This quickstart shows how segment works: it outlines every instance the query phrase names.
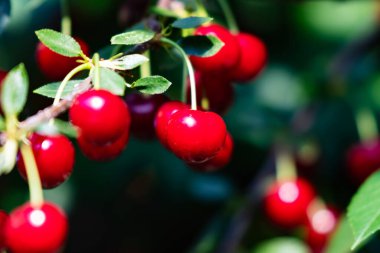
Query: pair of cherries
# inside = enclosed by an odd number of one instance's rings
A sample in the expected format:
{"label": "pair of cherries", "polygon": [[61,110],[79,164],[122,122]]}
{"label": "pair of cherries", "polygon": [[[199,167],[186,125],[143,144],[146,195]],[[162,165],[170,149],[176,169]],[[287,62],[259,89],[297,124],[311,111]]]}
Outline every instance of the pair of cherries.
{"label": "pair of cherries", "polygon": [[106,90],[89,90],[77,96],[69,110],[69,115],[71,123],[79,128],[78,144],[83,153],[90,159],[100,161],[113,159],[121,153],[128,142],[131,119],[130,113],[127,104],[119,97]]}
{"label": "pair of cherries", "polygon": [[[220,114],[225,113],[231,104],[234,98],[234,91],[232,85],[232,81],[246,82],[252,79],[259,74],[264,67],[267,59],[266,47],[262,41],[253,35],[246,33],[233,34],[221,25],[211,24],[212,25],[202,26],[196,29],[195,35],[212,35],[217,37],[225,44],[215,55],[208,57],[203,57],[191,56],[190,59],[196,70],[196,80],[198,93],[197,98],[207,98],[210,110]],[[197,103],[200,104],[200,99]]]}
{"label": "pair of cherries", "polygon": [[209,112],[190,109],[187,105],[177,101],[171,101],[162,105],[157,112],[155,119],[155,127],[157,136],[161,143],[170,150],[178,157],[196,169],[204,171],[209,171],[217,169],[224,166],[229,162],[232,152],[233,146],[233,142],[231,137],[222,118],[217,114],[213,112]]}
{"label": "pair of cherries", "polygon": [[333,208],[315,205],[316,201],[316,194],[312,185],[304,179],[299,178],[294,180],[289,180],[279,181],[271,184],[266,192],[264,199],[264,206],[265,212],[269,219],[275,224],[286,229],[294,229],[298,227],[304,227],[306,235],[305,236],[306,240],[313,250],[313,252],[322,252],[323,248],[326,244],[329,238],[336,228],[338,219],[338,214]]}
{"label": "pair of cherries", "polygon": [[63,245],[67,235],[68,223],[66,215],[59,207],[52,203],[44,202],[42,205],[36,206],[30,203],[26,203],[12,211],[9,216],[4,211],[0,211],[0,250],[9,249],[14,253],[29,253],[33,252],[44,253],[50,253],[57,252]]}

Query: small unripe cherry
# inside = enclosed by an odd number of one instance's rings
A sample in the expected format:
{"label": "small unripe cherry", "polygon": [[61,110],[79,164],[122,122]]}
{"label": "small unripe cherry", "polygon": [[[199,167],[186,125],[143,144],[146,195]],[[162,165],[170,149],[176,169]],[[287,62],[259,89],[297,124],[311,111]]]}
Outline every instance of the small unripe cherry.
{"label": "small unripe cherry", "polygon": [[210,171],[215,171],[224,167],[230,162],[233,151],[233,147],[234,145],[233,140],[230,134],[231,133],[227,133],[225,141],[222,148],[221,149],[214,157],[207,161],[203,163],[195,163],[189,164],[190,166],[196,170],[201,171],[209,172]]}
{"label": "small unripe cherry", "polygon": [[5,211],[1,210],[0,211],[0,251],[4,250],[6,246],[5,243],[5,225],[8,218],[8,214]]}
{"label": "small unripe cherry", "polygon": [[5,233],[6,246],[14,253],[49,253],[56,252],[63,246],[67,233],[68,226],[66,217],[63,211],[54,204],[46,202],[39,207],[35,207],[28,203],[21,206],[11,212],[6,222],[4,231]]}
{"label": "small unripe cherry", "polygon": [[72,123],[80,129],[81,133],[86,140],[95,144],[100,145],[116,141],[127,130],[129,130],[130,124],[130,115],[127,104],[119,97],[106,90],[89,90],[76,97],[73,104],[69,110],[69,116]]}
{"label": "small unripe cherry", "polygon": [[168,100],[166,96],[159,94],[150,96],[137,93],[133,93],[127,95],[125,100],[128,105],[131,115],[131,134],[138,138],[143,139],[153,139],[155,136],[154,122],[155,116],[160,106]]}
{"label": "small unripe cherry", "polygon": [[173,153],[186,162],[194,163],[195,162],[201,163],[213,158],[222,147],[226,137],[227,131],[225,123],[221,117],[215,113],[188,109],[184,109],[178,111],[171,116],[167,128],[167,142],[170,149]]}
{"label": "small unripe cherry", "polygon": [[158,110],[155,117],[154,124],[157,138],[158,138],[161,143],[162,144],[167,148],[168,148],[167,139],[167,127],[170,119],[173,114],[180,110],[190,108],[185,104],[179,101],[170,101],[165,103],[158,109]]}
{"label": "small unripe cherry", "polygon": [[242,53],[238,64],[231,70],[230,75],[233,80],[243,82],[249,81],[259,74],[264,67],[266,63],[267,59],[267,53],[266,48],[263,42],[258,38],[250,34],[246,33],[240,33],[236,35],[236,37],[239,43],[240,49]]}
{"label": "small unripe cherry", "polygon": [[[69,139],[63,135],[55,135],[47,136],[36,133],[33,133],[29,138],[41,180],[42,186],[47,189],[56,187],[65,181],[71,174],[73,169],[74,163],[75,151],[73,146]],[[20,154],[17,164],[19,172],[24,179],[27,180],[26,168],[22,156]]]}
{"label": "small unripe cherry", "polygon": [[231,34],[227,29],[220,25],[216,24],[212,24],[199,27],[195,30],[195,35],[212,35],[218,37],[225,45],[214,55],[209,57],[205,57],[191,56],[190,58],[192,63],[196,69],[206,72],[207,71],[223,71],[232,69],[239,61],[241,52],[240,51],[239,43],[238,42],[234,35]]}
{"label": "small unripe cherry", "polygon": [[[38,42],[36,53],[36,57],[37,63],[42,73],[50,80],[61,80],[74,68],[80,64],[75,61],[81,58],[77,57],[68,57],[58,54],[51,50],[42,43]],[[87,55],[89,54],[89,48],[87,44],[83,40],[79,38],[75,38],[79,44],[84,54]]]}
{"label": "small unripe cherry", "polygon": [[270,220],[279,226],[290,229],[292,229],[300,225],[305,224],[307,217],[307,209],[309,205],[315,197],[315,192],[312,186],[305,180],[299,178],[295,180],[288,180],[276,182],[269,187],[264,198],[264,208],[267,215]]}
{"label": "small unripe cherry", "polygon": [[92,160],[99,161],[108,161],[113,159],[120,155],[124,149],[128,141],[129,137],[129,132],[127,129],[124,134],[114,141],[106,144],[98,145],[87,141],[83,136],[79,135],[78,139],[78,143],[81,150],[84,155],[88,158]]}

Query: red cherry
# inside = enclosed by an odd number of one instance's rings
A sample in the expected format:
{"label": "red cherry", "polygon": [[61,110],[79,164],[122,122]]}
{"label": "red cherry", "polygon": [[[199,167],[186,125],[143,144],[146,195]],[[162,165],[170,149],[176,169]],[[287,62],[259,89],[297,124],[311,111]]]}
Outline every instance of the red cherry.
{"label": "red cherry", "polygon": [[[48,79],[53,80],[60,80],[64,78],[72,69],[79,65],[75,60],[82,59],[78,57],[66,57],[58,54],[51,50],[43,44],[40,41],[37,46],[36,53],[36,57],[37,63],[41,71]],[[87,44],[83,40],[76,38],[77,42],[79,43],[82,50],[85,55],[89,55],[89,48]]]}
{"label": "red cherry", "polygon": [[125,131],[125,133],[115,141],[105,144],[101,145],[97,145],[91,142],[89,142],[84,138],[80,135],[78,138],[78,143],[81,150],[85,156],[92,160],[99,161],[106,161],[111,160],[119,156],[124,149],[128,141],[129,137],[129,131]]}
{"label": "red cherry", "polygon": [[236,37],[240,46],[240,50],[242,53],[238,64],[231,70],[230,74],[232,79],[238,81],[245,82],[250,80],[259,74],[264,67],[267,60],[267,53],[266,48],[263,42],[258,38],[250,34],[246,33],[240,33],[236,35]]}
{"label": "red cherry", "polygon": [[9,72],[3,71],[5,70],[0,70],[0,85],[5,78],[8,73]]}
{"label": "red cherry", "polygon": [[23,205],[11,212],[6,222],[4,231],[5,231],[6,246],[14,253],[50,253],[58,251],[65,241],[68,226],[66,217],[62,210],[52,203],[45,202],[41,207],[33,207],[29,202]]}
{"label": "red cherry", "polygon": [[8,214],[5,211],[1,210],[0,211],[0,251],[4,250],[5,248],[5,225],[8,218]]}
{"label": "red cherry", "polygon": [[[29,139],[31,143],[43,187],[46,188],[54,188],[66,180],[71,174],[73,169],[75,152],[72,144],[68,138],[63,135],[46,136],[35,133],[34,132]],[[27,178],[24,162],[21,155],[17,163],[18,170],[22,177],[26,180]]]}
{"label": "red cherry", "polygon": [[187,162],[193,163],[194,162],[204,162],[214,157],[224,144],[227,132],[225,123],[221,117],[215,113],[187,109],[183,109],[172,115],[167,126],[167,143],[172,152],[180,158]]}
{"label": "red cherry", "polygon": [[[205,72],[195,71],[196,82],[197,104],[201,107],[202,98],[206,98],[208,101],[209,110],[215,112],[219,114],[224,114],[231,105],[233,101],[234,95],[234,90],[231,83],[229,79],[224,77],[223,73],[213,72]],[[187,103],[190,103],[191,99],[190,94],[190,86],[188,82],[187,91]]]}
{"label": "red cherry", "polygon": [[374,140],[374,141],[363,143],[358,144],[353,146],[348,150],[346,158],[347,165],[352,179],[355,183],[359,184],[363,182],[369,175],[376,171],[380,168],[380,140]]}
{"label": "red cherry", "polygon": [[116,141],[127,130],[129,130],[130,122],[130,115],[127,104],[119,97],[105,90],[89,90],[77,96],[73,104],[69,110],[69,116],[72,123],[80,129],[83,136],[88,141],[101,145]]}
{"label": "red cherry", "polygon": [[131,133],[138,138],[143,139],[151,139],[155,137],[154,120],[156,114],[160,106],[168,100],[165,96],[160,94],[156,95],[148,96],[136,93],[126,95],[126,101],[128,105],[131,115]]}
{"label": "red cherry", "polygon": [[319,208],[308,213],[308,218],[306,226],[306,240],[312,249],[314,253],[322,253],[324,248],[330,237],[336,229],[338,222],[339,216],[338,212],[334,209],[330,207]]}
{"label": "red cherry", "polygon": [[187,109],[188,107],[187,105],[182,103],[183,102],[175,101],[171,101],[164,103],[158,110],[155,117],[154,124],[157,137],[164,146],[168,148],[167,137],[167,127],[170,119],[172,115],[178,111],[183,109]]}
{"label": "red cherry", "polygon": [[189,164],[190,166],[196,170],[203,171],[214,171],[224,167],[230,162],[233,150],[233,146],[234,146],[232,137],[231,137],[230,133],[227,132],[225,142],[222,148],[214,157],[207,161],[203,163],[197,163]]}
{"label": "red cherry", "polygon": [[196,69],[203,71],[222,71],[231,69],[238,64],[240,56],[240,49],[239,44],[235,36],[230,33],[227,29],[222,26],[215,24],[210,24],[212,25],[198,27],[195,32],[195,35],[212,35],[218,37],[225,45],[221,48],[219,52],[212,56],[208,57],[202,57],[192,56],[190,57],[191,61]]}
{"label": "red cherry", "polygon": [[271,185],[268,190],[264,199],[264,206],[267,216],[276,224],[283,227],[291,229],[303,224],[306,220],[307,216],[306,214],[307,208],[314,198],[315,194],[313,187],[306,181],[300,178],[293,181],[292,180],[277,182]]}

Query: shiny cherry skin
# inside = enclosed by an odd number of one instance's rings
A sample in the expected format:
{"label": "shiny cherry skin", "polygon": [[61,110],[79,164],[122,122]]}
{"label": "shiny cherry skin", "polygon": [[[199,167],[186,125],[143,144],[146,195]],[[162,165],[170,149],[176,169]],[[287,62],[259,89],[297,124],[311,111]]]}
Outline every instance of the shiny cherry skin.
{"label": "shiny cherry skin", "polygon": [[155,116],[160,106],[168,100],[166,96],[160,94],[149,96],[137,93],[133,93],[127,95],[125,100],[128,105],[131,115],[131,134],[140,139],[152,139],[156,136],[155,132],[154,123]]}
{"label": "shiny cherry skin", "polygon": [[[50,80],[54,81],[58,80],[62,80],[71,70],[80,64],[75,61],[81,58],[75,57],[66,57],[56,53],[50,49],[40,42],[38,42],[36,53],[36,57],[37,63],[42,73]],[[82,50],[85,55],[89,55],[89,48],[87,44],[81,38],[75,38],[81,47]]]}
{"label": "shiny cherry skin", "polygon": [[320,253],[324,252],[324,248],[326,245],[329,239],[334,232],[337,227],[339,218],[339,213],[334,208],[330,207],[322,207],[317,209],[308,211],[308,218],[306,226],[306,240],[309,245],[314,253]]}
{"label": "shiny cherry skin", "polygon": [[241,54],[239,44],[235,36],[230,33],[227,29],[220,25],[216,24],[209,25],[203,26],[197,28],[194,35],[212,35],[218,37],[225,45],[214,55],[209,57],[205,57],[191,56],[190,59],[195,68],[201,71],[207,72],[208,71],[222,71],[229,70],[233,68],[238,64]]}
{"label": "shiny cherry skin", "polygon": [[125,148],[127,144],[129,137],[129,131],[125,131],[118,139],[113,142],[107,143],[102,145],[98,145],[88,141],[80,135],[78,138],[78,143],[81,150],[84,155],[88,158],[92,160],[99,161],[108,161],[114,159],[120,155]]}
{"label": "shiny cherry skin", "polygon": [[243,82],[249,81],[259,74],[264,67],[266,63],[267,59],[267,51],[264,43],[258,38],[250,34],[246,33],[240,33],[236,35],[236,37],[240,45],[240,49],[242,53],[238,64],[231,70],[230,75],[233,80]]}
{"label": "shiny cherry skin", "polygon": [[363,182],[367,177],[380,168],[380,140],[379,139],[371,141],[364,143],[360,143],[351,147],[347,153],[346,160],[347,166],[349,170],[349,173],[354,183],[359,184]]}
{"label": "shiny cherry skin", "polygon": [[224,144],[227,133],[226,125],[222,118],[218,114],[211,112],[206,112],[197,110],[185,109],[184,110],[180,110],[171,116],[167,128],[167,142],[170,149],[174,154],[186,162],[194,163],[195,162],[204,162],[212,158],[220,151]]}
{"label": "shiny cherry skin", "polygon": [[[215,72],[207,72],[195,71],[197,104],[200,106],[202,105],[202,98],[207,99],[208,103],[209,110],[215,112],[219,114],[223,114],[227,112],[232,103],[234,99],[234,90],[231,81],[227,78],[221,73]],[[190,87],[188,82],[187,91],[187,103],[191,104]]]}
{"label": "shiny cherry skin", "polygon": [[157,138],[158,138],[161,143],[162,144],[167,148],[169,148],[167,141],[167,129],[169,121],[172,115],[176,113],[177,111],[190,108],[185,104],[179,101],[170,101],[165,103],[158,109],[158,110],[155,117],[154,124]]}
{"label": "shiny cherry skin", "polygon": [[299,179],[277,182],[273,183],[269,188],[264,198],[264,208],[266,214],[271,221],[277,225],[288,229],[292,229],[305,223],[307,216],[307,209],[309,205],[315,197],[315,192],[312,186],[305,180],[298,178]]}
{"label": "shiny cherry skin", "polygon": [[5,233],[6,246],[14,253],[50,253],[57,252],[62,246],[66,238],[68,226],[67,218],[62,210],[54,204],[46,202],[39,207],[34,207],[29,203],[24,204],[11,212],[6,222],[4,231]]}
{"label": "shiny cherry skin", "polygon": [[0,251],[5,249],[5,234],[4,229],[5,231],[5,225],[8,218],[8,214],[5,211],[1,210],[0,211]]}
{"label": "shiny cherry skin", "polygon": [[102,145],[117,140],[127,130],[129,130],[131,120],[129,110],[127,104],[119,97],[106,90],[89,90],[76,97],[73,104],[69,110],[69,116],[72,123],[80,129],[82,135],[88,142],[92,142],[95,144]]}
{"label": "shiny cherry skin", "polygon": [[[31,144],[32,148],[43,187],[47,189],[56,187],[62,183],[71,175],[74,165],[75,151],[73,146],[69,139],[63,135],[57,135],[47,136],[36,133],[33,133],[29,139]],[[20,154],[17,164],[18,170],[22,177],[26,180],[27,178],[24,161]]]}
{"label": "shiny cherry skin", "polygon": [[232,136],[227,132],[226,138],[223,146],[221,150],[217,152],[217,153],[214,157],[207,161],[203,163],[197,163],[189,164],[190,166],[196,170],[201,171],[209,172],[218,170],[226,166],[230,161],[232,156],[234,143],[233,142]]}

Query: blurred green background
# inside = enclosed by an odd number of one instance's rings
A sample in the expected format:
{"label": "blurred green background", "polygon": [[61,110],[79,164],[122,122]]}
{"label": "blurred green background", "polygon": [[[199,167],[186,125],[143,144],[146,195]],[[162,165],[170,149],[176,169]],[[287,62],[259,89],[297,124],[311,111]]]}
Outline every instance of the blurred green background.
{"label": "blurred green background", "polygon": [[[266,43],[269,55],[268,65],[260,76],[247,85],[235,85],[235,101],[224,117],[235,142],[234,156],[230,164],[217,173],[196,173],[155,141],[143,141],[132,138],[123,154],[114,161],[105,163],[91,162],[78,151],[74,172],[68,181],[54,190],[45,191],[47,198],[59,204],[68,212],[70,219],[70,232],[64,252],[117,252],[142,253],[217,252],[228,232],[230,221],[247,203],[247,193],[268,159],[275,143],[284,142],[291,146],[295,156],[307,145],[316,150],[317,162],[312,166],[307,166],[299,172],[312,181],[323,199],[344,211],[356,187],[348,177],[344,159],[348,147],[359,140],[353,112],[362,107],[370,108],[377,116],[380,109],[379,6],[378,1],[303,1],[231,0],[230,4],[241,30],[255,34]],[[0,69],[8,70],[20,62],[24,62],[29,74],[32,90],[48,82],[38,70],[34,56],[37,39],[33,31],[42,28],[60,29],[60,4],[58,0],[12,0],[10,16],[0,20],[4,27],[0,34]],[[73,23],[73,34],[86,40],[94,53],[109,45],[110,36],[125,30],[147,14],[148,5],[155,3],[142,0],[70,0],[70,7]],[[253,207],[247,231],[240,243],[239,252],[255,252],[260,242],[279,236],[295,236],[275,228],[264,219],[258,201]],[[15,171],[9,175],[0,177],[0,207],[9,211],[28,199],[27,185]],[[162,59],[159,52],[152,52],[153,72],[161,74],[173,82],[172,90],[179,89],[181,77],[177,75],[181,64],[172,58]],[[27,107],[22,116],[30,115],[53,102],[30,93]],[[209,0],[204,2],[211,15],[220,23],[226,23],[217,2]],[[376,237],[361,252],[380,252],[380,241]],[[294,249],[291,253],[306,252],[302,249]],[[7,3],[1,0],[0,11]],[[260,252],[277,253],[269,249]],[[293,246],[300,243],[290,241]]]}

